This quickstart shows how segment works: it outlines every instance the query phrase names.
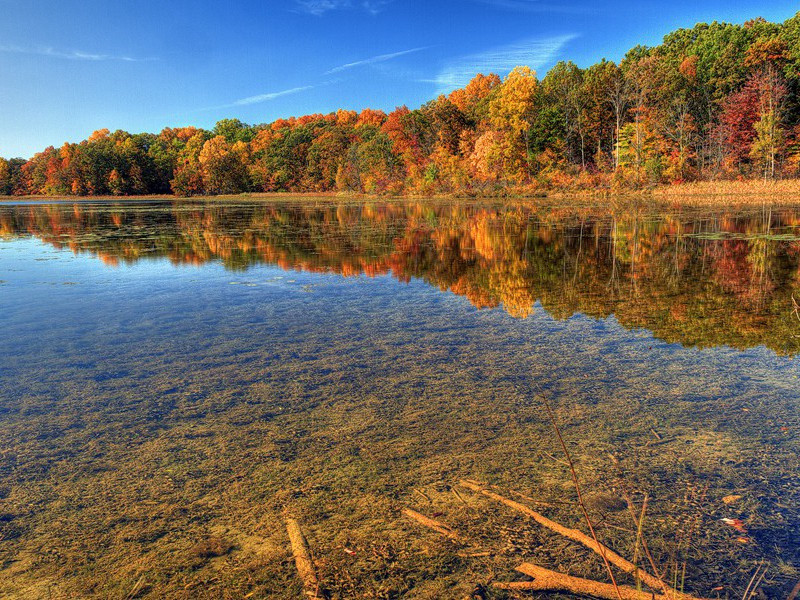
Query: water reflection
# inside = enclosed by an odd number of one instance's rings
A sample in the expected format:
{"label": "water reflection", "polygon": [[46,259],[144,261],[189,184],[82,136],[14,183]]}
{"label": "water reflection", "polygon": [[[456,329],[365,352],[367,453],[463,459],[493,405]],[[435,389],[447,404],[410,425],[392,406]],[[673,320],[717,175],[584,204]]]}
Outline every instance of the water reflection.
{"label": "water reflection", "polygon": [[170,204],[114,205],[64,204],[8,206],[0,208],[0,236],[34,236],[60,249],[92,253],[109,265],[165,257],[178,266],[221,261],[228,269],[241,270],[262,262],[290,270],[373,276],[388,274],[404,282],[416,277],[439,289],[463,296],[478,308],[501,307],[514,317],[527,318],[539,303],[551,315],[562,320],[579,312],[599,319],[613,315],[626,328],[646,328],[665,341],[700,347],[725,345],[740,349],[764,345],[779,354],[794,355],[800,351],[800,314],[795,299],[800,297],[800,211],[791,209],[691,210],[538,208],[458,202],[413,202],[367,203],[303,201],[278,204]]}

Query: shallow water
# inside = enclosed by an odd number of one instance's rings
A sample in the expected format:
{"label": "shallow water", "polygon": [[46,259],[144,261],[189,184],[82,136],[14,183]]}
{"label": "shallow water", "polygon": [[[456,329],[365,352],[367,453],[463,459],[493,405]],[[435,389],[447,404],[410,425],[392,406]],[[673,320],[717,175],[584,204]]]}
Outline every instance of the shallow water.
{"label": "shallow water", "polygon": [[[333,597],[463,597],[493,573],[508,580],[520,559],[602,580],[602,564],[465,493],[451,493],[460,478],[477,479],[551,503],[553,517],[581,528],[575,493],[542,398],[551,402],[604,539],[631,557],[637,552],[626,497],[637,507],[648,497],[647,533],[659,571],[697,595],[739,598],[760,561],[770,566],[762,590],[783,598],[800,575],[800,483],[797,479],[800,383],[800,208],[692,209],[531,206],[469,202],[356,202],[301,200],[269,204],[203,202],[63,203],[0,205],[0,591],[0,597],[298,597],[281,516],[291,511],[307,526],[323,582]],[[439,517],[491,546],[492,557],[468,559],[398,513],[406,505]],[[720,519],[742,519],[743,533]],[[197,550],[212,539],[218,551]]]}

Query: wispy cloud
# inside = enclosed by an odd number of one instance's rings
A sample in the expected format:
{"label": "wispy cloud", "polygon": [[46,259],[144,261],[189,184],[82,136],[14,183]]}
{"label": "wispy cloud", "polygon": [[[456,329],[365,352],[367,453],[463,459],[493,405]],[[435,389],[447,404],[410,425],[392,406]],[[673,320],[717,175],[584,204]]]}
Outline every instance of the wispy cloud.
{"label": "wispy cloud", "polygon": [[260,103],[272,100],[281,97],[295,94],[312,89],[316,86],[301,86],[280,91],[267,93],[243,98],[235,101],[227,106],[242,106]]}
{"label": "wispy cloud", "polygon": [[515,67],[524,65],[535,69],[539,69],[557,56],[568,42],[578,37],[575,33],[553,37],[537,39],[530,39],[492,49],[479,53],[458,58],[443,67],[435,79],[426,81],[437,84],[441,94],[466,85],[477,73],[496,73],[503,76]]}
{"label": "wispy cloud", "polygon": [[350,69],[385,62],[399,57],[418,52],[426,49],[429,47],[420,47],[402,51],[378,55],[365,59],[341,65],[331,69],[324,74],[328,75],[344,71]]}
{"label": "wispy cloud", "polygon": [[473,2],[494,7],[499,9],[522,12],[553,13],[560,13],[575,14],[597,12],[597,8],[564,3],[557,3],[543,2],[540,0],[471,0]]}
{"label": "wispy cloud", "polygon": [[362,10],[371,14],[375,15],[379,13],[387,6],[393,2],[393,0],[362,0],[358,1],[348,0],[294,0],[295,10],[316,16],[320,16],[331,11],[348,10]]}
{"label": "wispy cloud", "polygon": [[91,53],[79,50],[70,49],[66,50],[60,50],[46,46],[27,47],[8,45],[0,45],[0,53],[5,53],[35,55],[69,60],[90,61],[112,61],[135,62],[152,61],[157,59],[152,57],[146,58],[137,58],[129,56]]}
{"label": "wispy cloud", "polygon": [[212,111],[237,107],[243,107],[271,101],[283,97],[298,94],[302,92],[337,83],[338,79],[333,79],[314,85],[307,85],[245,97],[225,104],[210,106],[194,109],[198,112]]}

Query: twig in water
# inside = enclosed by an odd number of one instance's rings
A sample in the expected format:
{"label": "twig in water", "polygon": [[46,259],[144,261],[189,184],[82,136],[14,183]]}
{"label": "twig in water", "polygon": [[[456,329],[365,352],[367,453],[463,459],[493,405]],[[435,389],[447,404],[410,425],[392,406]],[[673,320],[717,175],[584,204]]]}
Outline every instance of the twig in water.
{"label": "twig in water", "polygon": [[[643,537],[643,528],[648,498],[646,494],[643,501],[641,514],[638,520],[637,524],[636,539],[634,549],[633,564],[638,566],[639,562],[639,550]],[[636,579],[637,585],[639,582],[638,577]]]}
{"label": "twig in water", "polygon": [[[757,590],[766,575],[768,569],[762,560],[758,565],[749,582],[743,596],[743,600],[750,600]],[[761,571],[762,565],[764,568],[763,572]]]}
{"label": "twig in water", "polygon": [[[695,532],[699,526],[701,519],[701,513],[695,512],[694,516],[688,524],[688,529],[685,533],[685,537],[679,538],[675,556],[675,570],[674,574],[675,588],[682,590],[684,586],[687,567],[689,557],[689,553],[692,548],[692,540]],[[699,496],[696,488],[692,487],[687,492],[685,499],[686,502],[696,503],[698,499],[705,496],[705,489]],[[678,584],[678,557],[681,552],[683,555],[683,560],[680,573],[680,587]],[[685,550],[682,548],[685,544]]]}
{"label": "twig in water", "polygon": [[414,488],[414,492],[421,496],[421,497],[427,501],[427,502],[432,503],[432,502],[431,498],[420,489],[418,488]]}
{"label": "twig in water", "polygon": [[800,594],[800,582],[799,580],[792,590],[787,598],[787,600],[795,600]]}
{"label": "twig in water", "polygon": [[449,527],[438,521],[428,517],[409,508],[402,509],[404,515],[416,521],[421,524],[438,532],[454,540],[460,541],[461,537]]}
{"label": "twig in water", "polygon": [[139,590],[140,587],[143,583],[145,579],[146,574],[142,574],[128,594],[126,595],[125,600],[129,600],[134,598]]}
{"label": "twig in water", "polygon": [[626,586],[617,586],[592,580],[575,577],[546,569],[530,563],[524,563],[517,567],[518,571],[535,579],[530,582],[497,583],[493,586],[499,589],[537,591],[555,591],[595,597],[610,600],[618,599],[625,600],[667,600],[668,596],[645,592]]}
{"label": "twig in water", "polygon": [[540,393],[540,397],[544,403],[552,424],[555,430],[560,444],[568,462],[573,481],[576,491],[579,505],[583,514],[592,537],[600,551],[603,561],[619,600],[623,600],[622,599],[616,580],[607,557],[605,547],[599,542],[584,502],[580,485],[571,456],[564,441],[556,420],[555,415],[546,397]]}
{"label": "twig in water", "polygon": [[461,480],[460,484],[465,487],[497,501],[530,517],[543,526],[565,537],[581,544],[598,554],[604,553],[611,563],[625,572],[634,575],[652,589],[662,590],[666,597],[673,598],[677,600],[692,600],[691,596],[673,591],[658,578],[649,574],[601,543],[580,531],[566,527],[548,518],[523,504],[495,493],[467,480]]}
{"label": "twig in water", "polygon": [[[670,589],[670,593],[675,593],[664,582],[663,577],[656,565],[648,546],[644,536],[637,532],[637,539],[641,544],[642,550],[647,558],[653,572],[660,585],[660,589],[665,591]],[[637,522],[636,511],[633,502],[627,494],[625,498],[628,509],[632,519],[640,531],[643,529],[643,521],[645,512],[645,508],[649,500],[647,495],[645,495],[641,516],[639,522]],[[636,565],[636,558],[634,562]]]}
{"label": "twig in water", "polygon": [[286,518],[286,528],[290,541],[293,555],[298,573],[303,583],[305,595],[311,600],[324,600],[325,594],[321,591],[319,582],[314,567],[309,546],[307,541],[298,522],[294,519]]}
{"label": "twig in water", "polygon": [[543,451],[539,454],[548,458],[565,466],[569,467],[569,463],[547,452]]}
{"label": "twig in water", "polygon": [[468,504],[464,498],[461,495],[456,488],[451,488],[451,492],[464,504]]}

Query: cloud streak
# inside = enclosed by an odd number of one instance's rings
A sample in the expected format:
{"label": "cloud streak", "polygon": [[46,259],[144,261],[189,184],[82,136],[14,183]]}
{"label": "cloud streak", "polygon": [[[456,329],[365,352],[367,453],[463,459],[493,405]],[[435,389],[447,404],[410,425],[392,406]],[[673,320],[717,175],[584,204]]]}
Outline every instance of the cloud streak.
{"label": "cloud streak", "polygon": [[79,50],[58,50],[51,47],[43,46],[33,47],[29,48],[25,47],[8,45],[0,45],[0,53],[20,54],[41,56],[69,60],[101,62],[99,61],[106,61],[141,62],[157,60],[154,58],[137,58],[128,56],[91,53]]}
{"label": "cloud streak", "polygon": [[365,59],[349,63],[335,67],[326,72],[325,75],[328,75],[363,66],[371,65],[388,61],[403,56],[422,51],[429,47],[419,47],[402,51],[378,55]]}
{"label": "cloud streak", "polygon": [[297,94],[314,88],[316,86],[301,86],[280,91],[267,93],[248,97],[237,100],[226,106],[245,106],[269,101],[280,97]]}
{"label": "cloud streak", "polygon": [[439,85],[439,93],[445,93],[464,86],[478,73],[488,74],[493,73],[504,75],[517,66],[529,66],[534,69],[539,69],[558,55],[567,43],[576,38],[576,33],[546,38],[530,39],[492,49],[479,53],[458,58],[443,67],[435,79],[426,81]]}
{"label": "cloud streak", "polygon": [[294,4],[296,11],[316,16],[321,16],[326,13],[334,11],[347,10],[362,10],[373,15],[379,14],[385,7],[393,2],[393,0],[363,0],[354,2],[353,0],[295,0]]}
{"label": "cloud streak", "polygon": [[196,109],[198,111],[210,111],[238,107],[245,107],[271,101],[283,97],[293,95],[334,83],[337,80],[325,81],[317,85],[307,85],[255,95],[239,99],[226,104],[205,107]]}

